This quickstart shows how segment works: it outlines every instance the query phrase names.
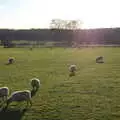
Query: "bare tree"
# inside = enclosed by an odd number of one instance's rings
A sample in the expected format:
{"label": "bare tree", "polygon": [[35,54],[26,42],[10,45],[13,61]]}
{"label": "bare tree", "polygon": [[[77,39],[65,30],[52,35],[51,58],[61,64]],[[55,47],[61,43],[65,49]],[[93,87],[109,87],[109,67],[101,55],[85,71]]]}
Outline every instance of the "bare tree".
{"label": "bare tree", "polygon": [[66,20],[56,19],[52,19],[50,25],[51,30],[52,29],[56,28],[54,29],[72,29],[70,30],[80,29],[82,25],[82,22],[79,20]]}

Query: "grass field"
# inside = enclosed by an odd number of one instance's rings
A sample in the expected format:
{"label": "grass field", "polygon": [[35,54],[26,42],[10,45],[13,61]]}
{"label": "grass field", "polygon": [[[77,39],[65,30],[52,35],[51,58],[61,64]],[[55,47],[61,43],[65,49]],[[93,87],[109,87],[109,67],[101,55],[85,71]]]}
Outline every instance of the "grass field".
{"label": "grass field", "polygon": [[[53,49],[45,48],[36,48],[31,51],[26,48],[9,48],[11,49],[0,48],[0,86],[8,86],[10,89],[10,93],[17,90],[22,90],[27,89],[31,90],[31,87],[29,81],[31,78],[36,77],[41,80],[41,86],[39,90],[33,98],[32,96],[32,103],[33,103],[32,107],[25,111],[22,111],[26,103],[13,103],[9,106],[8,111],[0,113],[0,120],[120,120],[120,48],[114,48],[90,48],[78,49],[66,48],[68,49],[58,48]],[[77,64],[78,70],[75,75],[77,76],[69,77],[68,66],[71,64]],[[103,55],[105,59],[105,64],[95,64],[95,58],[100,55]],[[12,56],[16,58],[16,62],[11,65],[4,65],[7,61],[9,56]]]}

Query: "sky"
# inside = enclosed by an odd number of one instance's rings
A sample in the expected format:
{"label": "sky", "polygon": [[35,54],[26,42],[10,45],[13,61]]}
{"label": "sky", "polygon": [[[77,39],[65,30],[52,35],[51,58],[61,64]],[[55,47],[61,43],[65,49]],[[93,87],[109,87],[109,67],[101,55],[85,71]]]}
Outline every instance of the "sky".
{"label": "sky", "polygon": [[83,28],[103,28],[116,27],[120,27],[120,16],[119,11],[120,13],[120,0],[0,0],[0,28],[19,29],[41,28],[49,28],[50,22],[53,19],[73,20],[81,20],[83,23]]}

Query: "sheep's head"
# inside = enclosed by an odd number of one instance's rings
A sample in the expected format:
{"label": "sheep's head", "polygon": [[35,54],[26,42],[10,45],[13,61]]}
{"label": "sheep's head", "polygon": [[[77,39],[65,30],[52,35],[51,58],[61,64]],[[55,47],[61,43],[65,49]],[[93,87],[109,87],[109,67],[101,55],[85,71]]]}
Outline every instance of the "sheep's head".
{"label": "sheep's head", "polygon": [[15,60],[15,58],[11,57],[8,59],[9,64],[12,64]]}
{"label": "sheep's head", "polygon": [[69,68],[70,73],[71,72],[75,72],[77,69],[76,65],[71,65]]}
{"label": "sheep's head", "polygon": [[38,90],[40,86],[40,80],[36,78],[32,78],[34,79],[31,79],[31,85],[33,88],[34,89]]}

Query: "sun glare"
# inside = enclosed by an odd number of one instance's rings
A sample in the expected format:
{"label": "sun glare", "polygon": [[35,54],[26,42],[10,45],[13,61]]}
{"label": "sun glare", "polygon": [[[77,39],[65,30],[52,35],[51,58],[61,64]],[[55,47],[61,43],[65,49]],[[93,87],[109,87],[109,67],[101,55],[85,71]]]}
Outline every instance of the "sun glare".
{"label": "sun glare", "polygon": [[57,1],[55,0],[29,0],[20,0],[19,4],[16,0],[11,0],[10,2],[9,0],[7,1],[2,3],[0,0],[0,13],[1,17],[0,22],[0,27],[3,28],[18,28],[16,29],[23,28],[49,28],[49,24],[51,20],[52,19],[57,18],[65,20],[75,20],[77,19],[82,20],[83,23],[82,28],[91,28],[110,27],[119,27],[120,25],[120,17],[118,13],[119,10],[120,12],[119,2],[120,4],[119,0],[64,0],[66,1],[62,0]]}

